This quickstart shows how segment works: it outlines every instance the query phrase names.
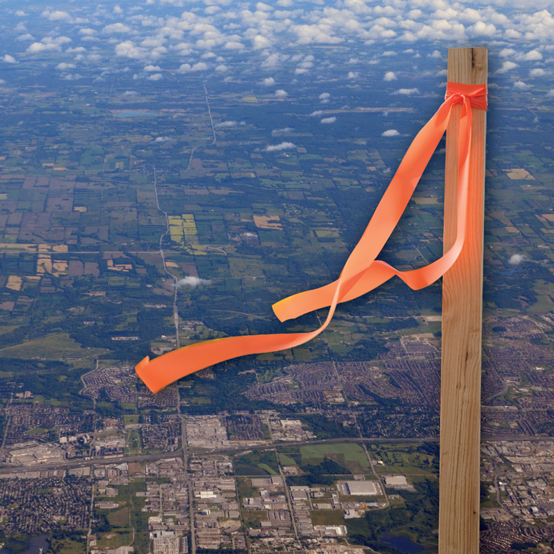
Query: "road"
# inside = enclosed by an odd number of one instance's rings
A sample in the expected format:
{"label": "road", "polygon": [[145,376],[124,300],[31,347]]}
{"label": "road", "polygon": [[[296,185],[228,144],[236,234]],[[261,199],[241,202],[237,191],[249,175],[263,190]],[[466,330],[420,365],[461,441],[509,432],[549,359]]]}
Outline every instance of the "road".
{"label": "road", "polygon": [[[395,444],[402,443],[439,443],[439,437],[404,438],[369,438],[350,437],[346,438],[338,438],[303,441],[271,443],[260,445],[239,445],[223,449],[194,450],[197,454],[230,454],[250,451],[296,447],[306,445],[342,443],[355,443],[376,444],[391,443]],[[150,454],[114,456],[115,457],[93,458],[86,460],[67,460],[51,464],[39,464],[27,466],[9,466],[3,465],[0,469],[0,475],[10,473],[21,473],[33,471],[56,469],[69,469],[94,465],[105,465],[126,462],[147,462],[184,456],[183,448],[170,452]],[[554,441],[554,437],[534,436],[518,436],[494,437],[482,436],[482,442],[525,441]]]}
{"label": "road", "polygon": [[182,406],[180,396],[179,399],[179,416],[181,420],[181,443],[182,447],[181,450],[183,458],[183,465],[187,480],[187,485],[189,502],[190,532],[191,541],[190,550],[191,554],[196,554],[196,538],[194,518],[194,499],[192,486],[192,482],[190,478],[190,474],[188,472],[188,451],[185,416],[182,413]]}
{"label": "road", "polygon": [[180,348],[179,325],[179,316],[177,308],[178,280],[177,276],[176,276],[168,270],[163,249],[163,240],[165,236],[170,234],[168,214],[160,207],[157,188],[157,179],[156,170],[154,166],[153,171],[153,180],[156,202],[158,210],[163,213],[166,221],[166,231],[160,235],[159,244],[159,252],[162,260],[165,273],[173,280],[174,293],[173,304],[173,317],[175,329],[176,344],[176,348]]}

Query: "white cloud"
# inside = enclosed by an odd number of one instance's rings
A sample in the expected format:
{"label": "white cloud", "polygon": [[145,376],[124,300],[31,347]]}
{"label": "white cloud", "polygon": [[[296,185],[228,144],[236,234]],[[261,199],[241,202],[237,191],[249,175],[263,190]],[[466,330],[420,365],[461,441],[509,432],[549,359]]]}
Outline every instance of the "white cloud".
{"label": "white cloud", "polygon": [[68,12],[58,10],[54,11],[46,10],[41,13],[41,16],[46,18],[52,21],[71,21],[71,17]]}
{"label": "white cloud", "polygon": [[23,35],[21,35],[15,39],[18,41],[34,40],[34,38],[31,34],[27,33]]}
{"label": "white cloud", "polygon": [[96,32],[94,29],[87,28],[83,28],[79,30],[79,34],[81,34],[87,36],[91,36],[97,33]]}
{"label": "white cloud", "polygon": [[420,92],[417,88],[413,88],[409,89],[405,88],[401,88],[393,93],[394,94],[398,94],[405,95],[409,96],[415,94],[419,94]]}
{"label": "white cloud", "polygon": [[160,67],[156,65],[148,65],[144,67],[144,71],[147,72],[158,72],[162,71]]}
{"label": "white cloud", "polygon": [[504,61],[506,62],[503,62],[502,67],[496,71],[497,74],[501,74],[505,73],[510,70],[513,69],[519,65],[514,62],[508,61]]}
{"label": "white cloud", "polygon": [[280,129],[275,129],[271,131],[272,136],[279,136],[284,134],[288,134],[292,132],[294,128],[288,127]]}
{"label": "white cloud", "polygon": [[395,73],[391,71],[385,73],[384,80],[387,81],[397,80],[397,77]]}
{"label": "white cloud", "polygon": [[509,48],[505,48],[499,52],[499,57],[507,57],[516,54],[516,50]]}
{"label": "white cloud", "polygon": [[530,51],[523,55],[517,57],[517,59],[521,59],[527,61],[536,61],[544,59],[542,55],[539,51],[535,49]]}
{"label": "white cloud", "polygon": [[70,38],[63,36],[54,38],[46,37],[39,42],[35,42],[28,47],[26,51],[29,53],[38,53],[44,51],[61,51],[61,45],[71,42]]}
{"label": "white cloud", "polygon": [[113,10],[114,13],[118,14],[122,14],[123,12],[119,5],[116,5]]}
{"label": "white cloud", "polygon": [[228,128],[237,126],[237,121],[231,120],[229,121],[225,121],[215,125],[215,127],[220,128]]}
{"label": "white cloud", "polygon": [[268,38],[261,35],[257,35],[250,40],[252,40],[252,44],[253,48],[257,50],[270,47],[271,46],[271,42]]}
{"label": "white cloud", "polygon": [[321,119],[320,123],[325,124],[331,124],[336,122],[336,117],[327,117],[329,118],[325,118]]}
{"label": "white cloud", "polygon": [[131,32],[131,28],[119,22],[111,24],[110,24],[106,26],[102,29],[102,32],[106,34],[127,33]]}
{"label": "white cloud", "polygon": [[17,10],[15,13],[16,17],[17,16],[23,17],[27,15],[23,10]]}
{"label": "white cloud", "polygon": [[496,27],[492,24],[487,24],[482,21],[478,21],[472,26],[468,28],[469,33],[473,36],[482,36],[491,37],[495,35],[497,31]]}
{"label": "white cloud", "polygon": [[57,65],[56,68],[57,69],[61,71],[65,71],[71,69],[73,69],[77,66],[75,64],[62,62]]}
{"label": "white cloud", "polygon": [[192,65],[188,64],[182,64],[179,69],[178,71],[181,73],[187,73],[191,72],[204,71],[208,70],[208,66],[206,63],[202,62],[198,62],[198,63]]}
{"label": "white cloud", "polygon": [[354,72],[350,71],[352,72],[348,72],[347,78],[350,79],[354,79],[358,78],[359,74],[358,72]]}
{"label": "white cloud", "polygon": [[300,44],[337,44],[343,42],[343,39],[332,35],[331,26],[327,24],[311,25],[304,24],[302,25],[295,25],[291,28],[298,38],[297,43]]}
{"label": "white cloud", "polygon": [[521,38],[522,34],[519,32],[513,29],[508,29],[504,34],[507,39],[517,39]]}
{"label": "white cloud", "polygon": [[386,137],[390,137],[399,136],[400,134],[397,130],[393,129],[391,129],[382,133],[382,136]]}
{"label": "white cloud", "polygon": [[324,112],[321,110],[316,110],[309,115],[312,117],[317,117],[321,116]]}
{"label": "white cloud", "polygon": [[270,145],[266,147],[265,151],[268,152],[280,151],[294,149],[296,148],[296,145],[290,142],[283,142],[277,145]]}
{"label": "white cloud", "polygon": [[13,64],[17,63],[17,60],[12,56],[8,54],[6,54],[5,56],[4,54],[3,61],[6,63]]}
{"label": "white cloud", "polygon": [[266,77],[268,78],[263,79],[262,84],[266,86],[271,86],[275,85],[275,81],[274,78],[270,77]]}
{"label": "white cloud", "polygon": [[143,59],[147,58],[149,53],[145,48],[136,46],[132,41],[128,40],[121,43],[117,44],[115,48],[115,52],[117,56],[124,57],[132,59]]}
{"label": "white cloud", "polygon": [[290,56],[277,53],[272,53],[267,56],[265,60],[261,63],[261,67],[265,69],[272,69],[277,67],[290,58]]}
{"label": "white cloud", "polygon": [[435,49],[432,53],[427,56],[428,57],[436,59],[441,59],[442,57],[442,55],[440,51],[436,50]]}
{"label": "white cloud", "polygon": [[216,66],[215,71],[218,72],[223,73],[228,71],[228,67],[226,65],[222,64]]}
{"label": "white cloud", "polygon": [[288,94],[285,90],[281,89],[280,89],[275,92],[275,96],[278,98],[285,98],[289,95]]}
{"label": "white cloud", "polygon": [[256,10],[259,11],[266,12],[273,11],[273,8],[270,6],[262,2],[258,2],[256,5]]}
{"label": "white cloud", "polygon": [[330,98],[330,93],[325,92],[320,94],[319,97],[320,100],[325,100]]}
{"label": "white cloud", "polygon": [[540,68],[536,68],[536,69],[531,70],[529,74],[530,77],[538,77],[546,75],[546,71]]}
{"label": "white cloud", "polygon": [[153,81],[157,81],[163,79],[163,77],[161,73],[155,73],[151,75],[146,79]]}
{"label": "white cloud", "polygon": [[196,277],[192,276],[188,276],[178,281],[175,286],[178,287],[191,286],[189,287],[195,288],[199,286],[209,285],[213,282],[210,280],[203,279]]}
{"label": "white cloud", "polygon": [[515,82],[513,86],[517,89],[520,90],[529,90],[531,87],[531,85],[529,85],[520,80],[519,80]]}
{"label": "white cloud", "polygon": [[232,50],[243,50],[245,46],[241,43],[237,41],[228,41],[224,46],[225,49]]}
{"label": "white cloud", "polygon": [[518,265],[525,261],[528,261],[529,259],[526,255],[520,254],[513,254],[510,258],[508,263],[512,265]]}

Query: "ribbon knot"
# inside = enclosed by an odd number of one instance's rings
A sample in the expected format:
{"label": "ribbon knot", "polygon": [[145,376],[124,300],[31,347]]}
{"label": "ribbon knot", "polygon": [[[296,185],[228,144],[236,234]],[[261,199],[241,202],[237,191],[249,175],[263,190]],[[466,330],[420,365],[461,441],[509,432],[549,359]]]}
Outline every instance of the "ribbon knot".
{"label": "ribbon knot", "polygon": [[464,98],[468,98],[469,101],[472,107],[486,111],[487,111],[487,88],[486,84],[471,85],[453,82],[448,82],[445,98],[447,100],[454,96],[455,103],[462,103]]}

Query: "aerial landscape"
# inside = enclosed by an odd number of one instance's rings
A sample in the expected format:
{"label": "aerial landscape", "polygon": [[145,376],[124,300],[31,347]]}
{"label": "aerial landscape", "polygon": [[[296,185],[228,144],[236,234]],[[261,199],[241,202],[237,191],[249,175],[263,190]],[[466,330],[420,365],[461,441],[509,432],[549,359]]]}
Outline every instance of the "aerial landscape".
{"label": "aerial landscape", "polygon": [[[229,336],[311,331],[324,323],[325,309],[280,324],[270,306],[290,295],[334,282],[360,237],[410,143],[444,100],[448,48],[486,45],[489,51],[484,271],[481,458],[481,553],[554,552],[554,47],[551,3],[345,0],[329,1],[151,0],[93,2],[0,1],[0,554],[213,554],[217,553],[400,554],[437,552],[441,349],[441,281],[416,292],[395,278],[365,296],[339,306],[330,327],[312,341],[291,350],[234,359],[197,372],[153,394],[134,373],[138,363],[192,343]],[[442,255],[445,145],[442,140],[398,226],[380,257],[402,271],[422,267]]]}

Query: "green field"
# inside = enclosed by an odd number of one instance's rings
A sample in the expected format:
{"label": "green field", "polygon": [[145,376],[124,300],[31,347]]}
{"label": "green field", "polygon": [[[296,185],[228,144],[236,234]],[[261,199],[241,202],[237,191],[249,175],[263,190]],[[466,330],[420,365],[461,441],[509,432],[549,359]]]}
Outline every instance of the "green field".
{"label": "green field", "polygon": [[138,429],[134,429],[129,431],[126,438],[126,445],[127,445],[125,450],[127,454],[135,454],[140,453],[141,449],[141,445],[140,434]]}
{"label": "green field", "polygon": [[286,454],[282,453],[279,453],[278,456],[279,456],[279,460],[282,465],[288,466],[297,465],[295,460]]}
{"label": "green field", "polygon": [[129,513],[130,511],[128,506],[123,508],[112,512],[108,514],[107,518],[110,524],[115,527],[124,527],[129,525]]}
{"label": "green field", "polygon": [[342,510],[319,510],[311,512],[312,521],[313,525],[344,525],[345,522]]}
{"label": "green field", "polygon": [[345,462],[351,462],[356,464],[363,468],[369,468],[369,463],[366,454],[362,447],[354,443],[341,443],[337,444],[315,445],[304,446],[300,447],[300,451],[302,458],[302,464],[310,464],[315,465],[321,462],[326,457],[333,459],[337,456],[337,462],[340,463],[340,458],[343,458]]}
{"label": "green field", "polygon": [[380,473],[385,473],[394,472],[408,474],[412,474],[433,475],[438,473],[438,457],[430,445],[420,445],[396,443],[390,444],[368,445],[368,449],[374,460],[381,461],[385,465],[379,464],[375,466],[376,471]]}
{"label": "green field", "polygon": [[[134,425],[139,423],[139,415],[124,415],[123,417],[124,421],[124,425]],[[134,408],[134,403],[130,405]]]}
{"label": "green field", "polygon": [[83,348],[66,333],[52,334],[13,346],[0,349],[0,357],[7,358],[23,359],[42,358],[48,360],[58,360],[62,358],[95,358],[109,352],[105,349],[95,348]]}
{"label": "green field", "polygon": [[277,461],[275,451],[258,451],[238,456],[235,460],[235,475],[274,475],[279,473],[279,467]]}
{"label": "green field", "polygon": [[258,529],[261,527],[260,522],[268,520],[268,516],[266,511],[262,510],[243,510],[243,519],[244,525],[248,528]]}

